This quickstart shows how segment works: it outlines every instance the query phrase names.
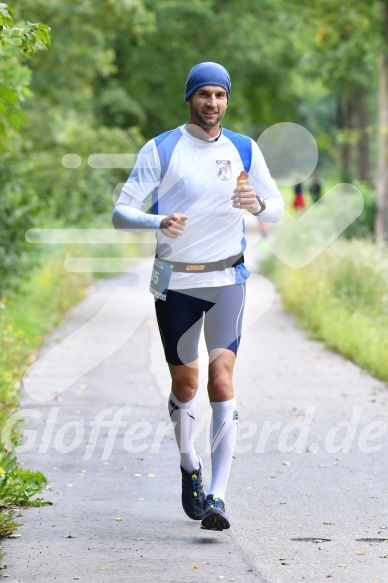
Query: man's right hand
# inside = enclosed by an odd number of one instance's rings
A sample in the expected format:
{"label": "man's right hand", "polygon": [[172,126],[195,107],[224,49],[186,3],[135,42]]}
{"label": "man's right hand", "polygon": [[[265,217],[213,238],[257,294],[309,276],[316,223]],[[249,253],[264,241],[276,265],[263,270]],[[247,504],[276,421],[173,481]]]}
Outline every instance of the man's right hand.
{"label": "man's right hand", "polygon": [[160,225],[160,229],[165,236],[176,239],[182,234],[186,226],[189,217],[181,213],[173,213],[163,219]]}

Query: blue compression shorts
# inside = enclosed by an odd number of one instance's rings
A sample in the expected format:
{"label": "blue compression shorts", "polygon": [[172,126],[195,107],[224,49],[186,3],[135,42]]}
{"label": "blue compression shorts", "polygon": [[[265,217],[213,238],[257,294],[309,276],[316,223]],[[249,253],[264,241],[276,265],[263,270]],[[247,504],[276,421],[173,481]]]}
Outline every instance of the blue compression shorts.
{"label": "blue compression shorts", "polygon": [[188,364],[198,358],[198,347],[200,335],[203,325],[205,340],[208,352],[213,349],[218,348],[228,349],[237,354],[241,336],[242,321],[245,299],[245,283],[217,287],[199,288],[180,290],[169,290],[165,301],[157,299],[155,305],[157,319],[166,359],[169,364],[176,365]]}

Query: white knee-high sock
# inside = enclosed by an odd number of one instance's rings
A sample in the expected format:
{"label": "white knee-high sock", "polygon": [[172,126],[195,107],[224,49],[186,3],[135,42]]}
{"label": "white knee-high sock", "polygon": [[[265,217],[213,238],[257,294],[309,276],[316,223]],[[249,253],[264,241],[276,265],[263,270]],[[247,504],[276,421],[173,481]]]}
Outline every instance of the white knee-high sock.
{"label": "white knee-high sock", "polygon": [[191,472],[199,469],[199,460],[194,448],[193,436],[195,421],[195,412],[194,399],[186,403],[180,403],[171,390],[168,407],[171,420],[174,424],[175,435],[180,454],[180,462],[182,467],[187,471]]}
{"label": "white knee-high sock", "polygon": [[236,402],[234,398],[230,400],[221,402],[210,402],[212,408],[211,439],[212,480],[208,494],[209,493],[224,500],[228,480],[238,431],[238,413],[236,407]]}

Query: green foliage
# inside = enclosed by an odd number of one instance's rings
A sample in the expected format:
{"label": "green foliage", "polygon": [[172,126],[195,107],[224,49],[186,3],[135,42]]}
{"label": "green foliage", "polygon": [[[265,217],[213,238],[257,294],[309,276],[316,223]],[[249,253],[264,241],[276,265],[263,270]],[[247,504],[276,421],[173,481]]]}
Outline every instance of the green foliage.
{"label": "green foliage", "polygon": [[[293,86],[291,75],[301,55],[302,47],[297,47],[293,36],[286,35],[288,7],[283,1],[252,0],[220,2],[215,0],[195,0],[189,3],[184,0],[146,0],[146,8],[154,14],[154,24],[138,36],[118,35],[114,43],[115,55],[115,72],[110,79],[100,80],[97,85],[98,92],[101,96],[98,102],[106,123],[113,119],[117,123],[139,126],[145,136],[151,137],[180,124],[189,114],[183,98],[188,71],[197,63],[203,61],[215,61],[224,64],[229,70],[232,80],[232,92],[225,125],[239,131],[245,131],[257,139],[261,130],[282,118],[290,121],[296,114]],[[113,95],[121,88],[119,113],[113,106],[103,107],[109,99],[104,94]],[[121,107],[124,102],[124,91],[127,97],[126,116]]]}
{"label": "green foliage", "polygon": [[309,329],[312,337],[323,341],[326,346],[339,352],[373,375],[384,380],[388,380],[388,340],[386,332],[388,327],[388,258],[386,245],[365,240],[357,240],[347,241],[342,239],[336,241],[307,267],[295,269],[286,266],[273,256],[264,263],[265,272],[275,278],[281,292],[285,308],[298,316],[298,320],[302,326]]}
{"label": "green foliage", "polygon": [[13,516],[15,509],[19,506],[41,506],[53,503],[37,498],[32,498],[47,485],[47,478],[40,472],[33,472],[29,470],[25,470],[17,466],[16,458],[10,453],[0,456],[0,536],[8,536],[22,524],[14,522]]}
{"label": "green foliage", "polygon": [[46,477],[40,472],[33,472],[29,470],[25,470],[17,466],[16,458],[11,454],[5,454],[0,459],[0,509],[9,509],[18,506],[42,506],[52,503],[40,500],[31,498],[42,490],[48,483]]}
{"label": "green foliage", "polygon": [[[93,94],[93,84],[97,76],[104,78],[112,73],[114,54],[111,45],[116,34],[124,34],[126,25],[135,35],[147,24],[147,15],[140,2],[129,0],[111,0],[109,11],[105,2],[93,4],[79,0],[66,3],[57,2],[57,6],[34,0],[25,2],[12,15],[22,23],[32,12],[36,18],[44,17],[52,32],[53,42],[48,52],[39,51],[27,64],[19,47],[9,47],[0,54],[0,70],[5,85],[0,87],[0,123],[2,99],[8,103],[3,126],[7,132],[7,138],[0,147],[0,211],[4,221],[0,236],[0,294],[8,293],[18,282],[21,274],[36,266],[39,256],[25,240],[25,231],[35,227],[49,227],[60,219],[63,225],[86,226],[99,214],[111,209],[113,191],[118,183],[125,181],[130,170],[92,169],[88,164],[88,157],[94,153],[136,153],[144,140],[136,128],[106,127],[97,119],[90,102]],[[80,157],[80,167],[65,168],[61,160],[65,154],[74,154]],[[40,49],[39,37],[33,37],[30,24],[30,49]],[[35,32],[48,30],[48,25],[33,25]],[[26,30],[24,25],[18,24],[17,29],[22,38]]]}
{"label": "green foliage", "polygon": [[25,239],[25,232],[35,225],[36,218],[41,206],[38,196],[24,181],[13,179],[12,182],[7,180],[2,184],[5,178],[4,172],[0,181],[2,189],[2,195],[0,199],[0,214],[2,218],[2,227],[0,231],[0,271],[1,275],[0,286],[0,297],[6,289],[10,289],[17,285],[18,279],[23,273],[35,263],[37,255]]}
{"label": "green foliage", "polygon": [[339,3],[335,0],[326,0],[312,3],[307,0],[293,0],[294,10],[304,12],[306,18],[300,18],[297,27],[304,39],[309,33],[309,40],[303,60],[303,64],[315,75],[318,70],[320,77],[328,87],[337,92],[343,92],[353,97],[355,87],[371,89],[371,78],[376,84],[377,57],[383,39],[379,14],[379,2],[375,1],[360,0],[356,4],[350,0],[345,0]]}
{"label": "green foliage", "polygon": [[33,23],[29,22],[15,26],[13,18],[16,12],[5,3],[0,3],[0,48],[15,47],[19,49],[25,54],[30,55],[38,51],[46,48],[50,44],[50,40],[49,30],[47,26],[41,23]]}
{"label": "green foliage", "polygon": [[349,239],[359,238],[357,239],[372,237],[374,232],[375,219],[376,213],[376,195],[374,189],[371,189],[369,185],[355,181],[354,184],[362,193],[364,198],[364,207],[360,216],[342,233],[342,237]]}
{"label": "green foliage", "polygon": [[49,27],[41,23],[20,23],[16,26],[13,19],[14,11],[4,3],[0,3],[0,70],[2,81],[0,85],[0,135],[6,136],[12,128],[18,132],[22,124],[27,123],[27,118],[20,108],[21,103],[28,92],[27,88],[30,80],[28,70],[21,60],[25,57],[29,56],[47,47],[50,43]]}
{"label": "green foliage", "polygon": [[13,286],[24,269],[33,263],[33,254],[28,253],[24,234],[27,228],[33,225],[40,206],[37,190],[32,189],[30,183],[19,175],[19,167],[23,165],[21,158],[23,146],[21,131],[27,122],[27,117],[22,108],[25,99],[30,96],[29,86],[31,77],[26,58],[48,46],[50,42],[48,27],[40,23],[22,22],[14,23],[15,12],[5,4],[0,3],[0,134],[2,138],[0,145],[0,214],[2,218],[2,227],[0,231],[0,291]]}

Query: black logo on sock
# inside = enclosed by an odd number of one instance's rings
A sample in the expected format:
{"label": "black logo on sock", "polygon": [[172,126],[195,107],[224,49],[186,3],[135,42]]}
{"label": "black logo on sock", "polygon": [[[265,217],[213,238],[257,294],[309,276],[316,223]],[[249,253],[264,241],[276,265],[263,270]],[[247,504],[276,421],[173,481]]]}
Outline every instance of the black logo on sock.
{"label": "black logo on sock", "polygon": [[238,414],[238,410],[235,410],[233,413],[233,420],[238,420],[239,418]]}
{"label": "black logo on sock", "polygon": [[170,418],[172,414],[172,413],[180,408],[176,404],[172,399],[170,399],[169,404],[171,408],[172,409],[170,413]]}

